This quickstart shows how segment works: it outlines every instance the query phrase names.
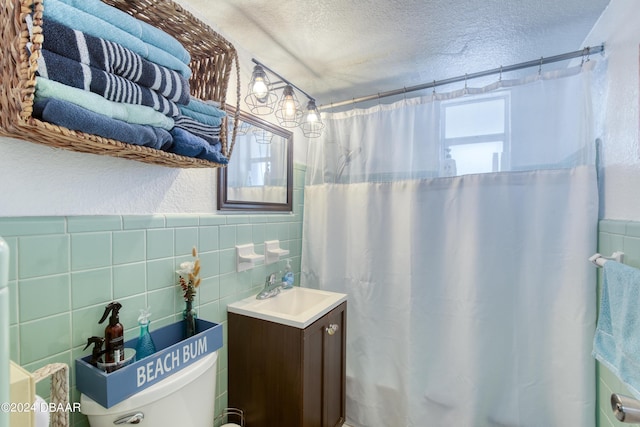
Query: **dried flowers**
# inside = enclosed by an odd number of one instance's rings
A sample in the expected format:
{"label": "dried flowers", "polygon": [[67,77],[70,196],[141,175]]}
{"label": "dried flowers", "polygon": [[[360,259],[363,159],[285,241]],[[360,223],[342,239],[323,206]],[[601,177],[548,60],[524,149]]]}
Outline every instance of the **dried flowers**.
{"label": "dried flowers", "polygon": [[180,270],[176,270],[179,275],[179,284],[182,289],[185,301],[192,302],[196,293],[196,288],[201,284],[201,279],[199,275],[200,271],[200,259],[196,256],[198,255],[196,247],[192,247],[192,255],[195,259],[195,261],[188,261],[180,264]]}

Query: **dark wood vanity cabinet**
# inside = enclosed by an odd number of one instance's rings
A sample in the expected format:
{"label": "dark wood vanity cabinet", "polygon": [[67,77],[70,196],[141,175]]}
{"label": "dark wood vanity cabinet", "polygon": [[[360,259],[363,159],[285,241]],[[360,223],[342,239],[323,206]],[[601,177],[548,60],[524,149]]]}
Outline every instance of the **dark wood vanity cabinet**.
{"label": "dark wood vanity cabinet", "polygon": [[345,419],[346,334],[346,303],[345,301],[306,328],[302,329],[228,312],[228,406],[244,410],[246,427],[341,427]]}

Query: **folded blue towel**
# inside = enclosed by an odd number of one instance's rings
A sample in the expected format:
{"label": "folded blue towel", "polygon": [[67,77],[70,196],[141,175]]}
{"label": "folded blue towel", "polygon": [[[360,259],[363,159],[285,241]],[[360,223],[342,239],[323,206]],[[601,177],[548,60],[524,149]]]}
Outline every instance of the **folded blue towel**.
{"label": "folded blue towel", "polygon": [[188,79],[192,73],[190,67],[174,56],[154,46],[144,42],[135,36],[102,19],[68,5],[58,0],[43,0],[44,7],[43,14],[46,19],[50,19],[54,21],[93,36],[105,39],[119,44],[129,49],[150,61],[177,71],[184,77]]}
{"label": "folded blue towel", "polygon": [[181,104],[187,104],[190,100],[188,81],[175,71],[150,62],[134,52],[116,43],[72,29],[49,19],[44,19],[42,26],[44,40],[42,48],[78,62],[122,77],[133,82],[156,91],[168,99]]}
{"label": "folded blue towel", "polygon": [[123,103],[148,106],[170,117],[177,116],[179,112],[178,105],[152,90],[139,85],[121,77],[78,62],[41,48],[41,54],[38,60],[38,67],[37,74],[47,79],[59,82],[65,85],[81,89],[95,93],[111,101]]}
{"label": "folded blue towel", "polygon": [[180,128],[188,132],[205,140],[210,144],[214,145],[220,142],[220,134],[221,126],[216,127],[203,124],[187,116],[179,115],[174,118],[175,127]]}
{"label": "folded blue towel", "polygon": [[594,341],[593,356],[612,371],[622,381],[626,384],[635,397],[640,399],[640,270],[628,266],[614,261],[607,261],[604,265],[599,316]]}
{"label": "folded blue towel", "polygon": [[177,154],[189,157],[194,157],[222,164],[228,164],[228,159],[217,150],[209,143],[179,128],[173,128],[170,132],[173,137],[174,143],[168,151]]}
{"label": "folded blue towel", "polygon": [[52,98],[42,98],[35,101],[33,115],[41,120],[74,130],[124,142],[163,150],[168,150],[172,144],[172,137],[168,131],[151,126],[131,124],[93,112],[69,102]]}
{"label": "folded blue towel", "polygon": [[147,43],[163,50],[179,59],[187,65],[190,61],[190,55],[180,42],[170,35],[163,31],[136,18],[129,14],[114,7],[108,5],[99,0],[59,0],[70,6],[88,13],[110,23]]}

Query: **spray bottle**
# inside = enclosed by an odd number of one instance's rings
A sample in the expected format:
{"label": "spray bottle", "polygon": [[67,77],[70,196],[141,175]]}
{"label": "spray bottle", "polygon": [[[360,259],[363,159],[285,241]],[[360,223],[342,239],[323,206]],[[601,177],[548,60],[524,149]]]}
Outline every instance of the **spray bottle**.
{"label": "spray bottle", "polygon": [[97,364],[100,360],[100,358],[104,352],[102,348],[104,342],[104,338],[95,336],[91,336],[93,337],[88,338],[86,346],[83,350],[86,350],[89,346],[93,344],[94,346],[92,350],[92,356],[89,363],[94,366],[97,366]]}
{"label": "spray bottle", "polygon": [[136,344],[136,359],[140,360],[156,352],[156,348],[152,338],[149,332],[149,328],[150,306],[145,309],[140,309],[140,315],[138,318],[138,323],[140,327],[140,334]]}
{"label": "spray bottle", "polygon": [[105,329],[105,363],[111,363],[124,360],[124,330],[123,325],[119,323],[119,311],[123,305],[117,302],[113,302],[106,306],[103,316],[98,323],[102,324],[106,319],[110,312],[111,314],[108,325]]}

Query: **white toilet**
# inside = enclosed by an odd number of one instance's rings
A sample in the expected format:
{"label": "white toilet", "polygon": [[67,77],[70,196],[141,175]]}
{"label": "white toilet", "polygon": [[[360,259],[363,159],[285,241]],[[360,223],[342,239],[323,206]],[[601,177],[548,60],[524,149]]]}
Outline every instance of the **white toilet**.
{"label": "white toilet", "polygon": [[81,412],[87,416],[92,427],[112,427],[119,424],[138,424],[153,427],[171,427],[178,426],[201,427],[210,427],[214,425],[217,352],[214,352],[189,366],[164,379],[156,384],[107,409],[84,394],[81,395]]}

